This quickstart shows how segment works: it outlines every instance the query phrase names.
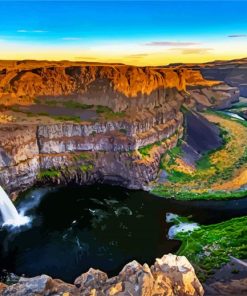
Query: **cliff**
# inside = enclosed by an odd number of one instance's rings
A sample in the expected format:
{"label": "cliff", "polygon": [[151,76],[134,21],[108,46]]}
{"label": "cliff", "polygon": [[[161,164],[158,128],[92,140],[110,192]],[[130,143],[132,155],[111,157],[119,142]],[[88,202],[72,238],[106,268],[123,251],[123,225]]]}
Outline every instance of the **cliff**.
{"label": "cliff", "polygon": [[[206,79],[214,81],[215,80],[223,81],[230,86],[238,87],[240,92],[240,96],[247,97],[247,57],[242,59],[238,59],[229,61],[217,61],[201,64],[185,64],[175,65],[175,68],[190,69],[196,71],[196,70],[201,72],[202,76]],[[174,68],[174,65],[171,65],[171,69]]]}
{"label": "cliff", "polygon": [[83,274],[75,280],[74,284],[69,284],[45,275],[32,278],[20,278],[17,283],[9,286],[0,284],[0,295],[5,296],[11,295],[14,296],[24,296],[28,295],[33,296],[49,295],[92,296],[101,296],[128,295],[139,296],[174,295],[181,296],[185,295],[190,296],[202,296],[204,293],[203,288],[196,276],[193,268],[186,258],[168,254],[157,260],[154,265],[150,267],[146,264],[142,265],[135,261],[128,263],[117,276],[110,278],[104,272],[97,270],[91,268],[88,272]]}
{"label": "cliff", "polygon": [[121,111],[142,103],[149,96],[153,101],[157,97],[161,97],[166,95],[165,89],[170,89],[174,88],[179,91],[185,91],[187,86],[191,86],[198,85],[208,87],[219,84],[219,82],[205,80],[198,71],[187,69],[164,69],[148,67],[140,67],[121,65],[100,65],[59,62],[34,62],[30,61],[16,62],[8,62],[0,61],[0,98],[1,104],[7,105],[20,104],[29,104],[33,102],[35,98],[58,97],[67,97],[76,98],[85,104],[96,105],[102,105],[110,107],[115,111]]}
{"label": "cliff", "polygon": [[[202,109],[210,107],[222,108],[237,100],[239,95],[238,89],[218,82],[205,80],[198,70],[184,69],[173,69],[119,65],[87,64],[68,62],[10,61],[0,61],[0,103],[2,112],[0,118],[0,182],[9,193],[25,189],[37,182],[44,183],[72,183],[87,184],[95,182],[115,182],[130,188],[146,188],[150,182],[157,177],[161,155],[167,150],[175,146],[178,140],[183,134],[183,115],[180,111],[182,105],[186,104],[192,108]],[[67,114],[77,114],[78,110],[95,114],[96,118],[80,119],[76,124]],[[42,107],[46,107],[47,113],[40,115],[11,106],[16,105],[36,106],[38,110]],[[53,118],[51,114],[51,104],[55,104],[53,109],[65,112],[62,116]],[[151,152],[146,158],[140,153],[140,149],[148,146]]]}

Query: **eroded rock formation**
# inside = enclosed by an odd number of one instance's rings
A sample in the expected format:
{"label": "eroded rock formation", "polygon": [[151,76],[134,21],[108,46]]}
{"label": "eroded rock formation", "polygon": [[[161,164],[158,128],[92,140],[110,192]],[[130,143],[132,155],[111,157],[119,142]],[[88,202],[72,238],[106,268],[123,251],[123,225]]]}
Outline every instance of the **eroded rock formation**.
{"label": "eroded rock formation", "polygon": [[[55,98],[63,101],[67,99],[85,104],[106,106],[116,112],[122,112],[123,116],[110,119],[105,118],[95,121],[87,121],[76,123],[51,120],[47,123],[44,116],[39,122],[6,121],[0,125],[0,183],[10,193],[24,189],[32,185],[37,181],[42,182],[66,183],[75,182],[81,184],[87,184],[95,182],[115,182],[130,188],[144,188],[157,177],[161,155],[168,149],[173,148],[183,133],[183,115],[181,109],[182,104],[199,109],[213,107],[218,108],[226,106],[239,99],[238,88],[230,87],[217,81],[209,81],[204,79],[199,71],[184,68],[164,68],[138,67],[122,65],[93,65],[69,62],[8,61],[0,61],[0,105],[27,104],[34,103],[34,98],[39,98],[40,101]],[[137,149],[155,143],[159,143],[156,150],[148,157],[143,159]],[[2,114],[3,118],[14,118],[14,115]]]}
{"label": "eroded rock formation", "polygon": [[146,264],[142,265],[135,261],[128,263],[117,276],[110,278],[104,272],[97,270],[91,268],[88,272],[83,274],[76,279],[73,285],[65,283],[60,280],[53,279],[47,275],[43,275],[32,278],[20,278],[18,283],[8,286],[0,286],[0,295],[5,296],[25,296],[58,295],[75,296],[79,295],[86,296],[122,296],[126,295],[139,296],[153,296],[158,295],[175,296],[202,296],[204,293],[203,288],[196,276],[193,268],[186,258],[169,254],[157,259],[154,265],[150,267]]}
{"label": "eroded rock formation", "polygon": [[203,78],[200,71],[184,68],[166,68],[140,67],[121,65],[91,65],[79,63],[53,62],[24,61],[16,62],[8,62],[0,61],[0,96],[1,104],[9,105],[16,104],[27,104],[32,103],[35,98],[56,97],[69,97],[76,98],[85,104],[100,105],[108,106],[115,111],[121,111],[127,109],[136,111],[137,107],[149,102],[157,105],[157,101],[162,101],[167,94],[165,90],[174,88],[178,91],[185,91],[190,87],[199,86],[206,89],[219,85],[219,81],[210,81]]}
{"label": "eroded rock formation", "polygon": [[195,70],[200,71],[205,79],[214,80],[224,81],[226,83],[231,86],[238,87],[240,92],[240,96],[247,97],[247,58],[242,59],[237,59],[229,61],[217,61],[200,64],[189,64],[171,65],[171,68],[174,68],[174,65],[177,68],[186,68]]}

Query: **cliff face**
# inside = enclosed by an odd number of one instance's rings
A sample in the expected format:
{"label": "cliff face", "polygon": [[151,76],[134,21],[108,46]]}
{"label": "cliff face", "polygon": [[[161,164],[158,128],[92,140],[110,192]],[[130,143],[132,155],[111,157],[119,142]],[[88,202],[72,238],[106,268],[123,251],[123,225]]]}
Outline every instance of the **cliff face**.
{"label": "cliff face", "polygon": [[[30,186],[37,181],[42,182],[55,182],[87,184],[95,182],[115,182],[131,188],[143,188],[157,176],[161,154],[167,149],[174,147],[182,132],[182,117],[179,113],[176,119],[172,119],[164,123],[160,123],[154,128],[150,122],[129,125],[123,122],[102,124],[98,123],[86,126],[77,124],[62,123],[58,124],[25,126],[7,125],[0,127],[0,173],[0,182],[10,193]],[[143,160],[137,148],[162,140],[164,141],[148,161]],[[55,174],[50,176],[42,173],[50,169],[54,170]],[[127,128],[122,132],[121,127]]]}
{"label": "cliff face", "polygon": [[[33,121],[31,117],[15,119],[16,113],[9,114],[8,107],[2,111],[4,120],[0,127],[0,184],[11,193],[27,188],[36,182],[45,182],[64,183],[75,182],[81,184],[86,184],[94,182],[116,182],[130,188],[144,188],[157,176],[161,154],[176,145],[178,138],[182,136],[183,130],[183,116],[179,109],[185,103],[192,107],[202,108],[211,107],[223,107],[238,99],[239,93],[237,89],[218,82],[205,80],[199,71],[188,69],[174,69],[139,67],[120,65],[90,65],[66,62],[38,62],[34,61],[14,62],[0,62],[0,105],[27,104],[34,103],[34,98],[39,98],[41,103],[54,98],[58,101],[74,100],[76,103],[107,106],[116,112],[123,111],[122,116],[97,120],[77,123],[52,120],[46,116]],[[148,145],[155,146],[148,157],[142,157],[138,149]]]}
{"label": "cliff face", "polygon": [[115,111],[121,111],[127,109],[132,109],[138,105],[142,104],[149,97],[153,102],[157,97],[161,98],[166,95],[165,89],[170,89],[174,88],[179,91],[185,91],[187,86],[194,85],[198,85],[207,87],[218,84],[218,82],[207,81],[201,76],[200,72],[188,69],[168,69],[145,67],[139,67],[120,65],[90,65],[75,63],[68,64],[60,62],[55,63],[35,62],[23,62],[9,63],[1,61],[0,64],[0,96],[1,104],[9,105],[14,104],[27,104],[33,102],[34,98],[55,97],[69,97],[76,98],[85,104],[100,105],[108,106]]}
{"label": "cliff face", "polygon": [[[183,64],[175,67],[181,69],[188,68],[195,71],[200,71],[202,75],[205,79],[223,81],[230,86],[238,87],[240,92],[240,96],[247,97],[247,58],[242,58],[244,59],[240,59],[229,61],[219,61],[211,62],[203,64],[187,64],[189,65]],[[174,66],[170,67],[173,68]]]}
{"label": "cliff face", "polygon": [[203,288],[196,276],[193,268],[186,258],[168,254],[157,260],[154,265],[150,267],[146,264],[142,265],[135,261],[128,263],[117,276],[110,278],[103,272],[99,270],[91,269],[76,279],[73,285],[64,282],[60,280],[55,280],[48,276],[44,275],[32,278],[20,278],[17,283],[9,286],[4,285],[0,283],[0,295],[6,296],[10,295],[14,296],[37,295],[50,295],[93,296],[106,296],[123,295],[144,296],[167,295],[174,295],[181,296],[185,295],[192,296],[202,296],[204,292]]}

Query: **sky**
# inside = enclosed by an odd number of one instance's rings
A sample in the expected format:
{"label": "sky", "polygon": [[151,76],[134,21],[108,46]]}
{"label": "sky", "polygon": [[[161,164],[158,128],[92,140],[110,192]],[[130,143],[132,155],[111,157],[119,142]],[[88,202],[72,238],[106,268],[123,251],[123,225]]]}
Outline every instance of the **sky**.
{"label": "sky", "polygon": [[0,1],[0,59],[35,59],[85,61],[95,62],[122,63],[138,65],[163,65],[171,63],[187,62],[203,62],[222,59],[233,59],[247,56],[247,1],[131,1],[32,1]]}

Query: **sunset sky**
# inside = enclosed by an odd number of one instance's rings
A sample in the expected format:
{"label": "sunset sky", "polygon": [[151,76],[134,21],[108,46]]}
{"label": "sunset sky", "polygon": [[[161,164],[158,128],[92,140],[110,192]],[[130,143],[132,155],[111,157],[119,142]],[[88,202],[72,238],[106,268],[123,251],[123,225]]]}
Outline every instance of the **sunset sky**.
{"label": "sunset sky", "polygon": [[206,2],[200,1],[135,1],[74,1],[20,1],[16,2],[10,1],[0,1],[0,59],[40,59],[59,60],[63,59],[96,62],[117,62],[140,65],[162,65],[177,62],[200,62],[221,59],[233,59],[247,56],[247,1],[241,1],[210,1]]}

